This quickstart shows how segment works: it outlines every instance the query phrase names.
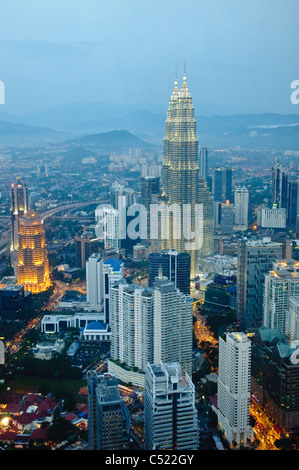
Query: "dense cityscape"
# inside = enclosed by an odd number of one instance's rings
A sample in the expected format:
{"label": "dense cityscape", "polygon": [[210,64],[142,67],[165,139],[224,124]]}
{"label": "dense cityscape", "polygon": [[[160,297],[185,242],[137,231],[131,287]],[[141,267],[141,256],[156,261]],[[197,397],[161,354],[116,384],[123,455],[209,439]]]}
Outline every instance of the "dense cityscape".
{"label": "dense cityscape", "polygon": [[[176,72],[165,103],[164,118],[152,130],[147,122],[144,129],[154,138],[142,138],[127,130],[80,133],[74,137],[53,137],[14,130],[5,121],[0,136],[0,450],[66,450],[115,451],[115,456],[130,455],[128,451],[177,451],[185,455],[199,451],[276,450],[299,450],[299,166],[298,123],[280,124],[292,129],[279,140],[277,117],[266,116],[255,126],[248,125],[245,135],[242,116],[232,130],[213,140],[202,125],[193,102],[188,70],[185,62],[183,74]],[[275,130],[260,134],[264,124]]]}

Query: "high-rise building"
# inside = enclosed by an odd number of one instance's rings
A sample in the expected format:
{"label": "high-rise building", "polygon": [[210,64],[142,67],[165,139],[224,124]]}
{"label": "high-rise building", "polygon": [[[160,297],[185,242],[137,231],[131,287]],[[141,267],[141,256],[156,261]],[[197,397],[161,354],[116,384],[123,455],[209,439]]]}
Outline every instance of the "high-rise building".
{"label": "high-rise building", "polygon": [[273,262],[281,259],[282,255],[282,244],[276,242],[272,242],[270,238],[266,238],[259,240],[249,240],[245,238],[238,241],[237,283],[237,321],[242,331],[248,332],[253,332],[261,327],[263,318],[263,300],[265,275],[272,269]]}
{"label": "high-rise building", "polygon": [[99,253],[93,253],[86,262],[86,279],[87,295],[86,300],[90,307],[98,308],[102,308],[103,304],[103,272],[103,261]]}
{"label": "high-rise building", "polygon": [[18,237],[19,241],[18,252],[17,281],[18,284],[23,284],[25,290],[34,293],[38,293],[48,289],[50,287],[49,264],[47,254],[47,249],[45,239],[45,234],[43,226],[43,221],[39,215],[33,210],[28,210],[19,220],[19,233]]}
{"label": "high-rise building", "polygon": [[295,433],[299,425],[299,359],[299,345],[298,341],[290,342],[283,338],[280,329],[268,329],[262,326],[254,336],[252,342],[252,395],[265,410],[272,420],[280,427],[284,433]]}
{"label": "high-rise building", "polygon": [[149,275],[148,283],[149,287],[153,287],[155,279],[159,274],[160,266],[162,269],[162,274],[175,284],[178,289],[185,294],[190,294],[190,262],[191,258],[189,253],[179,253],[174,250],[165,250],[160,253],[150,253],[148,257],[148,277]]}
{"label": "high-rise building", "polygon": [[287,210],[284,208],[278,208],[275,204],[272,208],[264,207],[265,206],[260,206],[257,211],[257,225],[263,228],[283,229],[286,228],[287,214]]}
{"label": "high-rise building", "polygon": [[119,393],[117,378],[110,374],[98,375],[95,370],[89,370],[87,374],[88,400],[88,446],[89,450],[124,450],[129,448],[130,415],[128,410]]}
{"label": "high-rise building", "polygon": [[153,362],[154,356],[153,347],[154,343],[153,339],[154,333],[154,308],[153,289],[149,288],[143,288],[137,284],[128,284],[125,280],[121,280],[111,287],[110,292],[110,316],[111,332],[112,336],[111,341],[111,359],[108,363],[108,370],[116,375],[122,382],[131,383],[144,387],[145,382],[145,369],[148,362]]}
{"label": "high-rise building", "polygon": [[290,342],[298,341],[299,339],[299,296],[297,295],[293,295],[295,296],[290,296],[289,301],[288,308],[286,314],[286,336]]}
{"label": "high-rise building", "polygon": [[214,170],[212,190],[214,198],[214,201],[219,202],[225,203],[227,201],[232,202],[232,168],[226,167],[218,167]]}
{"label": "high-rise building", "polygon": [[183,374],[179,363],[160,363],[153,365],[148,364],[146,371],[145,403],[144,407],[145,421],[145,446],[147,450],[198,450],[198,434],[197,411],[195,405],[195,388],[188,374]]}
{"label": "high-rise building", "polygon": [[174,283],[169,281],[167,277],[163,277],[160,270],[160,275],[155,279],[154,288],[154,363],[167,362],[178,362],[184,372],[191,376],[192,372],[193,329],[193,306],[191,297],[182,293],[176,288]]}
{"label": "high-rise building", "polygon": [[112,286],[117,282],[123,278],[124,270],[123,262],[116,258],[108,258],[103,262],[102,267],[102,273],[104,304],[104,313],[105,323],[110,325],[110,295]]}
{"label": "high-rise building", "polygon": [[214,203],[213,198],[207,186],[207,183],[200,177],[199,184],[199,203],[203,205],[203,210],[200,216],[200,225],[202,228],[202,233],[201,235],[202,241],[201,245],[199,249],[199,258],[201,259],[211,255],[214,251]]}
{"label": "high-rise building", "polygon": [[222,203],[221,208],[221,222],[220,224],[221,234],[226,235],[230,235],[233,233],[234,225],[234,205],[229,203],[229,201],[225,202],[227,203]]}
{"label": "high-rise building", "polygon": [[238,446],[242,445],[246,446],[248,442],[252,440],[253,436],[253,430],[250,424],[250,416],[249,412],[250,400],[251,374],[251,342],[244,333],[233,333],[226,334],[224,339],[219,337],[219,362],[218,385],[217,403],[218,407],[218,419],[221,429],[229,443],[235,442]]}
{"label": "high-rise building", "polygon": [[11,184],[11,250],[11,264],[14,269],[15,276],[17,273],[18,254],[19,238],[19,218],[26,214],[29,209],[29,201],[28,190],[26,184],[22,183],[18,176],[16,183]]}
{"label": "high-rise building", "polygon": [[110,203],[114,209],[118,209],[119,211],[122,207],[126,207],[125,208],[129,206],[135,202],[135,193],[131,188],[127,188],[122,185],[116,183],[111,186],[110,191]]}
{"label": "high-rise building", "polygon": [[299,263],[292,259],[290,260],[284,260],[274,263],[270,272],[265,274],[263,310],[263,325],[269,329],[279,329],[284,337],[286,333],[286,324],[287,312],[289,305],[289,300],[291,296],[299,296]]}
{"label": "high-rise building", "polygon": [[160,179],[159,177],[151,176],[141,177],[141,204],[143,204],[149,212],[151,201],[152,203],[152,195],[161,193],[160,192]]}
{"label": "high-rise building", "polygon": [[121,245],[121,240],[126,238],[126,206],[121,203],[118,205],[119,209],[116,209],[111,206],[103,206],[97,209],[96,210],[96,220],[97,224],[96,233],[98,237],[103,243],[105,249],[112,249],[119,252]]}
{"label": "high-rise building", "polygon": [[86,231],[80,236],[76,237],[75,244],[76,266],[82,269],[86,269],[86,263],[89,257],[94,253],[98,253],[99,249],[99,242],[94,233],[90,231]]}
{"label": "high-rise building", "polygon": [[141,177],[141,203],[145,208],[147,212],[147,238],[150,239],[150,206],[153,201],[152,198],[154,195],[158,195],[160,192],[160,178],[152,176]]}
{"label": "high-rise building", "polygon": [[[193,233],[197,233],[196,224],[196,205],[199,204],[199,176],[198,153],[198,142],[196,132],[196,121],[194,117],[194,110],[191,95],[187,87],[186,74],[184,74],[182,89],[179,91],[176,79],[173,93],[170,99],[165,128],[162,184],[163,188],[163,196],[166,206],[174,206],[178,208],[179,215],[168,219],[170,227],[169,236],[161,240],[160,248],[154,251],[160,251],[163,249],[174,249],[179,252],[190,252],[191,258],[191,278],[196,275],[198,268],[198,261],[199,253],[196,244],[190,248],[190,233],[186,234],[186,229]],[[184,223],[184,208],[188,213],[188,224]]]}
{"label": "high-rise building", "polygon": [[297,178],[296,180],[288,182],[287,208],[287,226],[290,227],[297,228],[299,223],[299,181]]}
{"label": "high-rise building", "polygon": [[272,169],[272,206],[276,206],[278,208],[287,208],[287,204],[288,182],[288,178],[287,174],[283,170],[282,164],[276,163]]}
{"label": "high-rise building", "polygon": [[234,195],[234,206],[235,204],[234,221],[235,229],[239,231],[240,230],[247,230],[248,226],[248,215],[249,197],[249,193],[247,188],[243,187],[238,187],[240,188],[236,188]]}
{"label": "high-rise building", "polygon": [[216,202],[214,202],[214,226],[215,230],[216,230],[220,229],[221,219],[221,215],[222,203],[218,201]]}
{"label": "high-rise building", "polygon": [[202,147],[200,150],[200,177],[207,181],[208,171],[208,151],[206,147]]}

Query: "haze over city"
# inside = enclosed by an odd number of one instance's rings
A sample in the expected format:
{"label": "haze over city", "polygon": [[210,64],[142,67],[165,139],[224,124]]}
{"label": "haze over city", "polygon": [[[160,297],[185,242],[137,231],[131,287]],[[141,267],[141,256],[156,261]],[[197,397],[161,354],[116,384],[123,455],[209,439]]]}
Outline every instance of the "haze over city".
{"label": "haze over city", "polygon": [[202,451],[228,451],[221,456],[240,456],[233,451],[299,450],[299,139],[298,0],[59,0],[2,0],[0,11],[0,450],[17,452],[32,450],[63,450],[96,451],[97,464],[142,466],[167,464],[202,465]]}
{"label": "haze over city", "polygon": [[133,104],[161,112],[165,107],[177,67],[178,78],[183,76],[185,58],[189,83],[197,113],[201,115],[247,113],[298,113],[298,108],[290,103],[290,83],[298,78],[298,50],[299,34],[297,23],[299,6],[297,0],[252,0],[248,2],[239,2],[235,0],[184,1],[176,0],[115,0],[107,2],[88,0],[84,3],[80,0],[27,1],[3,0],[1,4],[1,31],[0,35],[1,79],[6,85],[6,102],[0,111],[14,114],[25,114],[37,110],[66,104],[100,102],[119,104]]}

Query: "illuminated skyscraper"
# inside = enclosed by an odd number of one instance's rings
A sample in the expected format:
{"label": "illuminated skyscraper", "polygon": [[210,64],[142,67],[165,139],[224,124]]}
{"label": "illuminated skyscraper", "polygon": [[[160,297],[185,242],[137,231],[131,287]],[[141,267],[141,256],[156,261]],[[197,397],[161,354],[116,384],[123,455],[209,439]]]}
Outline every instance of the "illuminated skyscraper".
{"label": "illuminated skyscraper", "polygon": [[299,296],[299,266],[297,261],[291,259],[289,260],[282,260],[273,264],[273,268],[269,272],[265,274],[264,294],[263,303],[263,325],[268,329],[272,328],[273,329],[279,328],[283,336],[285,336],[287,323],[289,302],[290,296]]}
{"label": "illuminated skyscraper", "polygon": [[[194,249],[190,249],[187,245],[191,238],[185,231],[187,226],[193,234],[196,228],[195,224],[196,220],[195,205],[199,203],[199,176],[198,153],[198,143],[196,131],[196,121],[194,117],[194,110],[191,95],[188,89],[186,79],[186,74],[184,74],[182,89],[179,91],[176,79],[174,90],[170,99],[165,128],[163,170],[163,197],[167,207],[174,206],[178,207],[180,213],[178,217],[174,215],[169,218],[169,235],[167,239],[162,240],[161,249],[174,249],[180,252],[190,252],[191,258],[191,277],[195,276],[197,272],[198,259],[199,253],[198,247]],[[183,214],[186,214],[186,204],[191,209],[188,218],[188,223],[184,222]]]}
{"label": "illuminated skyscraper", "polygon": [[236,442],[237,445],[246,445],[248,441],[253,439],[253,430],[250,424],[250,416],[249,412],[250,398],[251,374],[251,343],[248,337],[243,332],[239,333],[227,333],[224,339],[219,337],[219,363],[218,386],[218,419],[221,429],[229,443]]}
{"label": "illuminated skyscraper", "polygon": [[24,285],[24,289],[33,293],[38,293],[45,290],[50,286],[49,269],[49,264],[47,256],[47,250],[45,240],[45,234],[43,226],[43,221],[39,215],[33,210],[30,210],[19,219],[19,240],[18,255],[17,278],[17,282]]}
{"label": "illuminated skyscraper", "polygon": [[161,450],[197,450],[199,442],[198,439],[198,423],[197,410],[195,404],[195,388],[189,375],[182,372],[181,368],[179,363],[161,363],[157,364],[147,365],[146,374],[145,401],[144,407],[145,423],[145,448],[148,450],[160,449]]}
{"label": "illuminated skyscraper", "polygon": [[19,176],[16,183],[11,184],[11,264],[14,269],[16,275],[18,257],[19,235],[18,237],[19,229],[19,220],[29,209],[29,202],[28,191],[26,185],[20,181]]}

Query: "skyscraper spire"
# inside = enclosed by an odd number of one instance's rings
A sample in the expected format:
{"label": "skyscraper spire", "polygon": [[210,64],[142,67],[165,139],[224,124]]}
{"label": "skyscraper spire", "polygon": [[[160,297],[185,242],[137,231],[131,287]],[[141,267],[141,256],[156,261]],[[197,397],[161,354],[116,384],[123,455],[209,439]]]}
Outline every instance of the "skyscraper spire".
{"label": "skyscraper spire", "polygon": [[177,78],[177,66],[175,63],[175,75],[174,88],[171,98],[171,100],[177,100],[177,99],[179,95],[178,83]]}

